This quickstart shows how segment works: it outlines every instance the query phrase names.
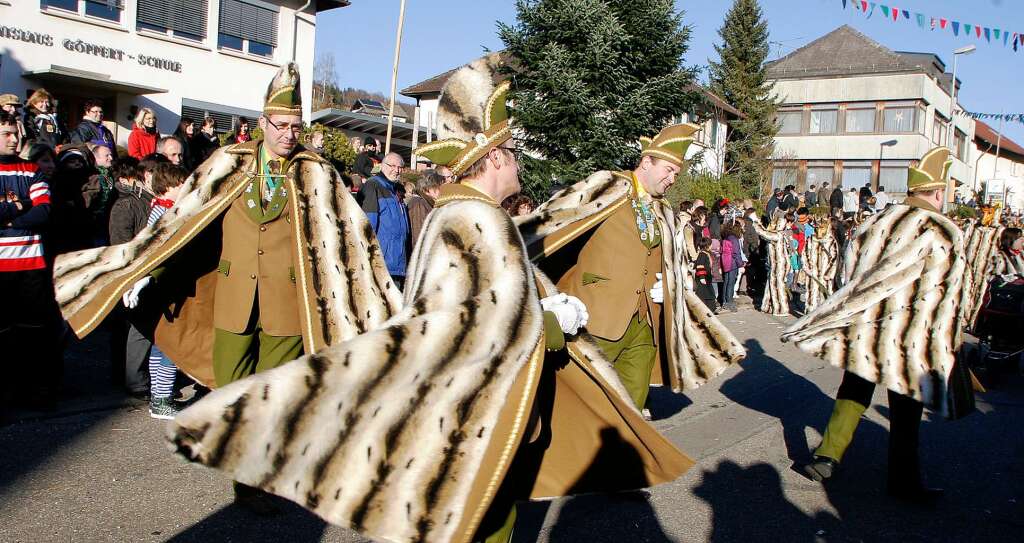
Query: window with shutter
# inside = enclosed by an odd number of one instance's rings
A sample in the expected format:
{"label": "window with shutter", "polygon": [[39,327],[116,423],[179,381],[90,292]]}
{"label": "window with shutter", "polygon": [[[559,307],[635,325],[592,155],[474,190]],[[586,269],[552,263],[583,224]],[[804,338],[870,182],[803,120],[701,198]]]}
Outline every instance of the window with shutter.
{"label": "window with shutter", "polygon": [[124,9],[124,0],[40,0],[40,6],[44,9],[57,9],[70,12],[90,18],[95,18],[116,23],[121,23]]}
{"label": "window with shutter", "polygon": [[228,132],[232,130],[235,117],[231,114],[208,109],[203,109],[191,106],[182,106],[181,111],[181,118],[187,117],[193,120],[197,126],[201,126],[205,117],[210,117],[214,119],[215,125],[215,131],[218,133]]}
{"label": "window with shutter", "polygon": [[137,24],[140,29],[150,30],[197,41],[204,41],[207,35],[207,22],[208,0],[138,0],[137,15]]}
{"label": "window with shutter", "polygon": [[183,97],[181,108],[181,117],[187,117],[193,120],[197,127],[201,126],[204,119],[211,116],[215,122],[215,129],[218,134],[233,131],[242,118],[252,123],[261,113],[257,111],[247,110],[220,104],[204,102]]}
{"label": "window with shutter", "polygon": [[272,57],[274,49],[277,45],[278,23],[278,11],[239,0],[222,0],[220,7],[220,16],[218,34],[218,45],[222,48],[246,52],[255,55],[267,57]]}

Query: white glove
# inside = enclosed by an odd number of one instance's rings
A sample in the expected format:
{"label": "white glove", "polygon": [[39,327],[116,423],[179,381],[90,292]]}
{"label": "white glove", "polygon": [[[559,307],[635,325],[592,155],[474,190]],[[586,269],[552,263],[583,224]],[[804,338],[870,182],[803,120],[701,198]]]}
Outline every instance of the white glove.
{"label": "white glove", "polygon": [[139,303],[139,296],[141,291],[152,282],[152,276],[146,276],[135,283],[132,288],[123,295],[122,299],[125,306],[130,309],[133,309],[137,307]]}
{"label": "white glove", "polygon": [[541,300],[542,310],[552,312],[555,316],[563,333],[574,335],[578,332],[579,328],[585,326],[589,319],[589,315],[584,304],[577,298],[563,293],[545,298]]}
{"label": "white glove", "polygon": [[653,302],[660,304],[662,304],[664,300],[664,293],[663,286],[662,273],[655,273],[657,280],[650,291],[650,295]]}

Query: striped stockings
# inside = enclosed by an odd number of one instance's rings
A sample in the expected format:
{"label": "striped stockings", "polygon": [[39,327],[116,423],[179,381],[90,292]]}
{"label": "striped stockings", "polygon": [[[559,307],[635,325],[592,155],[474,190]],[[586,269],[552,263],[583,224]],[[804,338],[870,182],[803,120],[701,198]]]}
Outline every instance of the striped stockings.
{"label": "striped stockings", "polygon": [[155,344],[153,346],[149,357],[150,393],[152,398],[157,399],[170,398],[173,393],[173,388],[177,371],[174,365]]}

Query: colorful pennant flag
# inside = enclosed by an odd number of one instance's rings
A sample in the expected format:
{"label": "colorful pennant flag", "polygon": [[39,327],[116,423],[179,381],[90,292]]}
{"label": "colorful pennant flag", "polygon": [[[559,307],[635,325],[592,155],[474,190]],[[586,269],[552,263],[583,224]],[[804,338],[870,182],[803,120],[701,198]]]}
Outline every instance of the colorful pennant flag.
{"label": "colorful pennant flag", "polygon": [[891,18],[893,22],[899,22],[901,14],[905,20],[916,22],[917,26],[922,29],[929,28],[933,31],[937,28],[944,30],[950,27],[954,35],[958,37],[962,28],[965,37],[971,38],[972,30],[975,38],[980,40],[983,36],[987,43],[993,43],[993,38],[997,45],[1001,37],[1004,48],[1011,42],[1015,52],[1024,46],[1024,33],[1013,32],[1011,38],[1011,31],[958,21],[940,17],[934,17],[918,12],[913,13],[909,10],[866,0],[854,0],[850,3],[846,0],[841,0],[842,7],[846,9],[850,7],[855,10],[865,13],[867,18],[871,18],[876,8],[880,8],[883,18]]}

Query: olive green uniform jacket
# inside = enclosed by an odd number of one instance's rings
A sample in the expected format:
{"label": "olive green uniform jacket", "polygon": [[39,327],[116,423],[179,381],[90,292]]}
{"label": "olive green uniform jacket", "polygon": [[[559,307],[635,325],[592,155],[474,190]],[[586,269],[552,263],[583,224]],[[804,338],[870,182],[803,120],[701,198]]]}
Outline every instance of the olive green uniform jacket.
{"label": "olive green uniform jacket", "polygon": [[[249,319],[257,288],[265,332],[275,335],[302,335],[305,352],[313,352],[372,328],[388,319],[400,304],[400,295],[388,275],[368,221],[331,165],[315,153],[299,148],[291,158],[283,185],[288,205],[279,211],[281,219],[260,226],[244,216],[245,192],[254,183],[260,141],[252,141],[220,148],[187,179],[181,199],[160,220],[127,243],[62,255],[56,262],[54,272],[57,300],[66,319],[79,338],[94,330],[137,280],[154,273],[157,283],[142,292],[158,346],[184,371],[204,384],[213,385],[212,344],[215,327],[237,332]],[[239,234],[224,240],[222,233],[226,221],[249,221],[249,226],[231,230]]]}

